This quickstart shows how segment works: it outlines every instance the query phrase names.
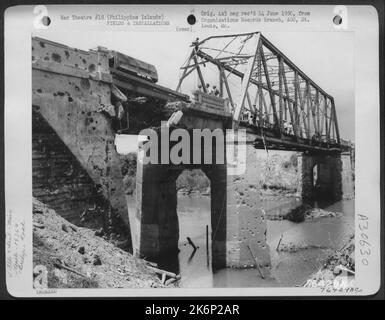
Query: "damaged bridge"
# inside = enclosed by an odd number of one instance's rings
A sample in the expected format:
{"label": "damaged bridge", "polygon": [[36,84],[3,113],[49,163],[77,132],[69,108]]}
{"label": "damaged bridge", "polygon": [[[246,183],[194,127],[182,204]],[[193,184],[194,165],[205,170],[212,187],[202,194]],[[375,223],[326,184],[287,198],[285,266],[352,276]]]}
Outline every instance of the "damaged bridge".
{"label": "damaged bridge", "polygon": [[[95,50],[83,51],[44,39],[33,37],[32,42],[32,86],[33,144],[33,195],[44,203],[51,205],[64,217],[73,222],[97,228],[102,227],[105,233],[118,232],[125,233],[130,240],[129,220],[119,157],[115,145],[115,133],[137,133],[139,129],[159,125],[161,119],[168,119],[163,109],[167,101],[173,101],[189,97],[156,84],[157,74],[154,67],[142,61],[99,47]],[[129,120],[127,109],[130,105],[130,113],[137,115]],[[144,75],[151,74],[152,78],[148,79]],[[126,93],[119,91],[118,86]]]}
{"label": "damaged bridge", "polygon": [[[259,174],[255,149],[299,151],[299,178],[303,199],[324,196],[337,200],[354,193],[348,187],[351,176],[351,157],[352,145],[340,138],[334,100],[259,32],[245,34],[212,37],[192,43],[190,57],[183,66],[179,84],[175,91],[157,84],[158,78],[155,66],[102,47],[87,51],[80,50],[40,38],[32,38],[33,193],[39,200],[54,207],[61,215],[73,222],[93,227],[103,227],[104,232],[122,232],[126,234],[135,253],[150,259],[157,259],[168,252],[176,252],[179,238],[176,179],[184,169],[200,168],[211,181],[211,241],[214,266],[250,267],[257,265],[266,266],[270,264],[269,249],[266,243],[266,222],[260,203],[258,186]],[[136,186],[136,213],[128,213],[119,156],[114,143],[116,134],[138,134],[142,129],[151,128],[162,130],[161,121],[169,121],[168,135],[176,128],[213,130],[245,129],[246,167],[242,172],[229,174],[232,163],[225,157],[224,163],[200,164],[146,164],[138,160]],[[193,72],[197,74],[200,85],[195,87],[188,84],[188,78]],[[218,79],[218,90],[211,89],[207,79]],[[201,155],[214,153],[215,149],[206,150],[202,145]],[[231,78],[236,78],[240,85],[233,87]],[[183,88],[186,83],[192,94],[186,94]],[[315,182],[314,167],[317,171]]]}

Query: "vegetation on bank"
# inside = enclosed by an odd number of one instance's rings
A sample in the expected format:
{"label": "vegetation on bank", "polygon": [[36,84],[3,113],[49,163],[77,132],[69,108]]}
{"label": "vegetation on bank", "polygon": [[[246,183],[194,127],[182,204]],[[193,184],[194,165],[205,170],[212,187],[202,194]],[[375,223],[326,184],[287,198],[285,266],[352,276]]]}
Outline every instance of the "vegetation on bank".
{"label": "vegetation on bank", "polygon": [[[176,183],[177,185],[177,190],[183,189],[188,193],[192,191],[206,192],[210,185],[210,181],[207,177],[201,170],[197,169],[191,170],[184,170],[179,176]],[[136,184],[136,175],[137,157],[136,153],[127,153],[129,154],[120,155],[122,172],[123,176],[123,182],[125,190],[127,194],[131,194],[134,192]]]}
{"label": "vegetation on bank", "polygon": [[339,284],[340,288],[334,286],[333,289],[351,288],[351,283],[348,282],[355,279],[355,238],[354,234],[351,234],[343,246],[339,249],[334,250],[330,249],[328,250],[328,254],[321,267],[318,271],[311,275],[307,281],[302,285],[305,287],[319,287],[323,288],[329,284]]}
{"label": "vegetation on bank", "polygon": [[121,154],[120,157],[121,163],[121,167],[123,178],[123,183],[125,190],[127,194],[132,194],[134,191],[136,186],[136,182],[137,160],[137,154],[133,152],[126,154]]}
{"label": "vegetation on bank", "polygon": [[261,171],[259,184],[260,183],[262,194],[267,195],[277,193],[289,193],[296,194],[298,187],[298,173],[297,175],[298,166],[297,153],[287,152],[279,152],[269,151],[269,153],[262,152],[258,153],[258,159]]}
{"label": "vegetation on bank", "polygon": [[177,190],[181,190],[182,189],[187,191],[188,192],[196,191],[203,192],[207,192],[207,191],[210,186],[210,181],[207,177],[201,170],[197,169],[192,169],[194,170],[185,170],[181,173],[176,182],[177,186]]}

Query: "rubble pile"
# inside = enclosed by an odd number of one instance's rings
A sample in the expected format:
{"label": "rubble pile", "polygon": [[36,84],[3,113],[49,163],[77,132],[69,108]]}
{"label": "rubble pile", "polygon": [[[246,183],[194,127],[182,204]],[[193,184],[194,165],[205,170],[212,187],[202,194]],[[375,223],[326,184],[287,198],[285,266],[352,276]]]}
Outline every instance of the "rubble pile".
{"label": "rubble pile", "polygon": [[[325,263],[324,268],[328,269],[337,275],[338,274],[345,269],[355,272],[355,250],[354,235],[351,235],[347,243],[340,249],[332,253],[328,258]],[[339,266],[343,266],[345,268],[339,268]]]}
{"label": "rubble pile", "polygon": [[332,251],[330,252],[323,265],[320,269],[309,278],[309,280],[314,281],[318,283],[325,283],[325,281],[332,281],[337,278],[343,276],[354,277],[355,273],[355,238],[353,233],[349,238],[345,245],[338,250]]}
{"label": "rubble pile", "polygon": [[161,287],[165,286],[153,270],[149,269],[146,262],[117,247],[97,232],[90,229],[75,226],[60,216],[56,212],[34,198],[33,203],[33,265],[35,270],[44,267],[48,272],[48,288],[93,288],[97,287],[104,288],[138,288]]}

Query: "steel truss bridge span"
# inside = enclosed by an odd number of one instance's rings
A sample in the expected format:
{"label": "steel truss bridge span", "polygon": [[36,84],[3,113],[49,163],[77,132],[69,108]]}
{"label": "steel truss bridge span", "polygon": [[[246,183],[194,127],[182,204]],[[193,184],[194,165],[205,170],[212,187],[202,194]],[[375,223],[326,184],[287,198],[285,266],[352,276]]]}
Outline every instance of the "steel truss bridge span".
{"label": "steel truss bridge span", "polygon": [[[274,149],[297,150],[340,151],[347,150],[352,147],[351,143],[340,138],[334,98],[319,86],[283,53],[259,32],[218,36],[212,36],[202,40],[196,39],[191,46],[191,53],[181,69],[182,71],[176,91],[181,92],[184,84],[193,73],[197,79],[199,95],[213,95],[225,101],[224,105],[232,115],[233,128],[246,127],[249,134],[255,134],[255,143],[257,147],[269,147]],[[214,87],[208,83],[214,80],[218,85]]]}

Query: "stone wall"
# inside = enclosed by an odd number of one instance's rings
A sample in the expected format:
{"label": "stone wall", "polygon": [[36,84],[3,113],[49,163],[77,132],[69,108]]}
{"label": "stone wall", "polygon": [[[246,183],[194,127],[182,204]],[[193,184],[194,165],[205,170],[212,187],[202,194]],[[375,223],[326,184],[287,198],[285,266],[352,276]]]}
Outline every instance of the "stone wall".
{"label": "stone wall", "polygon": [[[126,201],[123,186],[120,162],[114,142],[115,134],[111,124],[111,113],[114,108],[111,104],[111,88],[112,80],[108,70],[108,59],[106,53],[93,51],[86,52],[71,48],[42,39],[32,38],[32,102],[36,113],[43,119],[56,135],[55,139],[60,140],[66,147],[68,152],[76,161],[78,166],[83,168],[82,175],[87,175],[94,184],[94,188],[84,188],[90,199],[96,197],[94,190],[104,198],[107,204],[104,212],[109,216],[105,219],[119,219],[123,222],[117,222],[129,232],[129,221]],[[60,162],[50,162],[54,167],[46,170],[56,171]],[[51,139],[47,137],[40,140],[43,144]],[[73,184],[76,185],[78,180],[74,176]],[[76,193],[79,187],[74,187],[72,192]],[[64,156],[63,161],[70,156]],[[34,165],[39,165],[35,160]]]}
{"label": "stone wall", "polygon": [[56,133],[41,116],[38,112],[33,111],[32,146],[32,170],[33,196],[43,203],[48,205],[63,217],[73,223],[78,225],[83,223],[82,216],[87,214],[87,210],[93,209],[93,215],[98,221],[93,221],[95,226],[101,223],[99,213],[100,207],[103,202],[103,198],[98,193],[95,183]]}
{"label": "stone wall", "polygon": [[[342,199],[354,197],[354,189],[353,172],[351,168],[350,156],[338,154],[334,155],[324,155],[298,154],[298,193],[304,200],[326,199],[328,200],[337,201]],[[313,168],[316,172],[316,175],[314,176]]]}

